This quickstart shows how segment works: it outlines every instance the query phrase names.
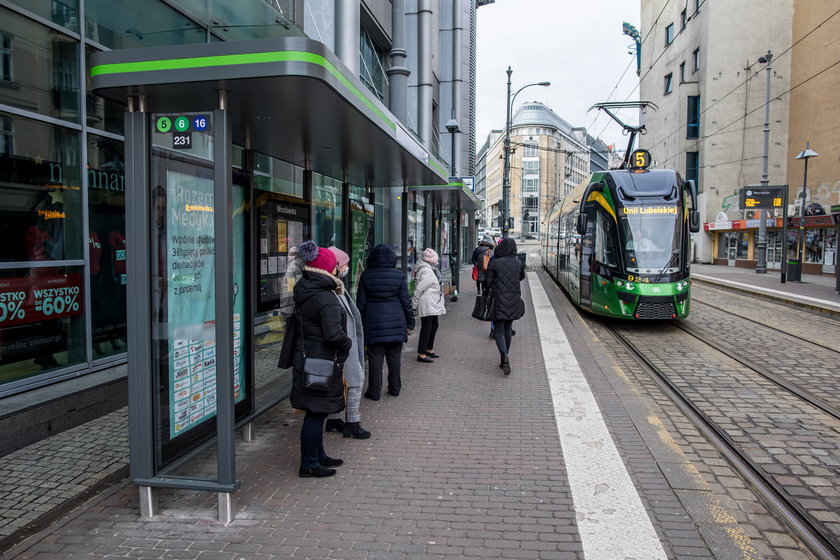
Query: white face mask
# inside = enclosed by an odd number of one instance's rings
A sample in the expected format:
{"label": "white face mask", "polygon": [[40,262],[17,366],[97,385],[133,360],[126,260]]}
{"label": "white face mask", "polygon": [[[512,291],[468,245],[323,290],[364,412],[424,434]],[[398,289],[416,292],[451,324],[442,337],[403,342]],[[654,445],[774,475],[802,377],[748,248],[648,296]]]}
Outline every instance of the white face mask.
{"label": "white face mask", "polygon": [[340,278],[344,278],[347,274],[349,271],[349,267],[342,267],[338,272],[338,277]]}

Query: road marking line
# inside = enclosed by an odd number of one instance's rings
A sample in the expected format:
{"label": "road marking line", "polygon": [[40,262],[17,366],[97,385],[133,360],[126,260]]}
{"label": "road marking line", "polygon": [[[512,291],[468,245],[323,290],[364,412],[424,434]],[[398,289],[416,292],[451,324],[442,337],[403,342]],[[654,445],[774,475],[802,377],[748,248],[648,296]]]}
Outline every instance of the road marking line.
{"label": "road marking line", "polygon": [[545,291],[536,273],[528,272],[528,279],[555,411],[555,415],[576,513],[577,524],[586,560],[620,560],[624,559],[655,560],[667,558],[649,517],[610,435],[598,406]]}

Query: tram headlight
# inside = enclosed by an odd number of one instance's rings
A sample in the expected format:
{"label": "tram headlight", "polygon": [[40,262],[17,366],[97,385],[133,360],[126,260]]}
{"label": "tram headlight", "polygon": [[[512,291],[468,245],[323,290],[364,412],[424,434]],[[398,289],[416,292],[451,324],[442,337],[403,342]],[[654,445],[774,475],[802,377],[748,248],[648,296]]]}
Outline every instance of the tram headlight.
{"label": "tram headlight", "polygon": [[628,282],[625,284],[625,288],[632,291],[634,288],[634,284],[630,283],[632,282]]}
{"label": "tram headlight", "polygon": [[616,279],[616,285],[619,287],[624,287],[624,282],[622,280],[618,279],[617,281]]}

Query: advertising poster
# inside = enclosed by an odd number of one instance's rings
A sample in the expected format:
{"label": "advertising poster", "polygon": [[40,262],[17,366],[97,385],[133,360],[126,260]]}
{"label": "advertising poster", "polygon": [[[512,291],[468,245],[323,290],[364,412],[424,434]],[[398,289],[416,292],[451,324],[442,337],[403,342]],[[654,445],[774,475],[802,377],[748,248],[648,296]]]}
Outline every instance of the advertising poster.
{"label": "advertising poster", "polygon": [[16,278],[5,278],[0,281],[0,327],[28,324],[82,314],[81,285],[81,275],[75,274],[49,273]]}
{"label": "advertising poster", "polygon": [[[216,415],[216,391],[215,280],[214,257],[215,252],[213,183],[210,179],[170,170],[167,174],[168,241],[167,264],[170,278],[168,300],[168,334],[171,349],[170,356],[169,418],[170,438],[174,438]],[[241,352],[245,293],[239,293],[244,287],[244,251],[234,251],[234,400],[239,403],[244,397]],[[236,188],[234,192],[234,246],[244,247],[244,204],[242,188]]]}
{"label": "advertising poster", "polygon": [[365,268],[367,258],[372,248],[372,237],[374,212],[373,205],[358,201],[350,201],[351,209],[351,256],[350,292],[355,299],[356,288],[360,277]]}

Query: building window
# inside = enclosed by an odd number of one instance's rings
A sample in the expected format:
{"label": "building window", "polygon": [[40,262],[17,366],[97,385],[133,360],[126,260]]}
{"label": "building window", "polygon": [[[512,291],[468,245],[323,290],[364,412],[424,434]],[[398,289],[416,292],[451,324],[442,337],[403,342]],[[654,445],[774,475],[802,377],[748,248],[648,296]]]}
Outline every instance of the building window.
{"label": "building window", "polygon": [[698,48],[693,51],[693,63],[692,67],[694,72],[698,71],[700,68],[700,49]]}
{"label": "building window", "polygon": [[386,79],[383,61],[384,57],[383,51],[376,45],[368,32],[362,27],[360,38],[360,79],[380,100],[384,100]]}
{"label": "building window", "polygon": [[696,96],[688,96],[687,115],[687,138],[699,138],[700,114],[700,95]]}
{"label": "building window", "polygon": [[683,9],[681,12],[680,20],[681,24],[681,29],[685,29],[688,20],[687,15],[687,10]]}
{"label": "building window", "polygon": [[665,42],[666,46],[671,44],[674,40],[675,35],[674,32],[674,25],[673,23],[666,26],[665,31]]}
{"label": "building window", "polygon": [[523,173],[527,174],[534,173],[539,173],[539,161],[531,160],[529,161],[523,161]]}
{"label": "building window", "polygon": [[684,61],[679,65],[680,71],[680,83],[684,83],[686,80],[685,67],[686,63]]}
{"label": "building window", "polygon": [[12,82],[12,38],[8,35],[4,34],[0,34],[0,80],[8,82]]}
{"label": "building window", "polygon": [[529,144],[524,145],[524,157],[538,157],[538,146]]}
{"label": "building window", "polygon": [[702,5],[703,1],[704,0],[695,0],[695,14],[698,13],[699,13],[701,5]]}
{"label": "building window", "polygon": [[686,180],[693,180],[697,186],[699,191],[699,151],[686,152],[686,172],[685,176]]}
{"label": "building window", "polygon": [[12,119],[5,116],[0,116],[0,156],[5,157],[11,157],[14,151],[13,140],[13,134]]}
{"label": "building window", "polygon": [[673,89],[673,75],[674,74],[670,73],[665,76],[664,83],[664,94],[668,94],[672,93]]}

